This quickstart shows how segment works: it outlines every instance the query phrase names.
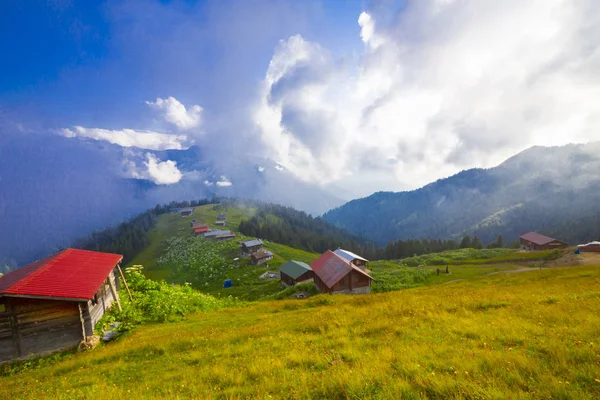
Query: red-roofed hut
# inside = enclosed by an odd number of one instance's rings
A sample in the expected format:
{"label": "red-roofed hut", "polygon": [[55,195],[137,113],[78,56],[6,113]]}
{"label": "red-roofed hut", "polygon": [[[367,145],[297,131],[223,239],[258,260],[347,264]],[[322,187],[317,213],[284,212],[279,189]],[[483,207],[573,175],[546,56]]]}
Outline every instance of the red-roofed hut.
{"label": "red-roofed hut", "polygon": [[559,240],[545,236],[541,234],[534,232],[530,232],[521,236],[520,235],[520,240],[521,248],[527,250],[547,250],[564,248],[568,247],[568,244]]}
{"label": "red-roofed hut", "polygon": [[314,283],[321,292],[333,294],[338,294],[342,293],[351,294],[365,294],[370,293],[370,286],[373,279],[368,273],[352,263],[327,249],[327,251],[311,264],[311,268],[314,274]]}
{"label": "red-roofed hut", "polygon": [[73,249],[67,249],[58,253],[8,273],[0,278],[0,362],[67,349],[76,346],[88,336],[92,335],[97,322],[115,301],[120,307],[118,295],[119,280],[118,264],[123,260],[121,255]]}

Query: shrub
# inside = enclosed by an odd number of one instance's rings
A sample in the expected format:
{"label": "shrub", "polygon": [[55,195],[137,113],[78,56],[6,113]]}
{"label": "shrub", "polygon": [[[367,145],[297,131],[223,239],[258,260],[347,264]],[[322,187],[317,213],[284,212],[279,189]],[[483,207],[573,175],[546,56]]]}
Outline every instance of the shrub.
{"label": "shrub", "polygon": [[116,321],[120,321],[119,330],[123,331],[128,330],[137,325],[148,322],[169,322],[181,320],[187,315],[192,313],[213,311],[222,308],[242,305],[237,299],[232,297],[218,298],[193,290],[190,284],[178,285],[172,285],[163,281],[159,282],[150,280],[144,277],[141,266],[134,266],[125,271],[127,282],[132,294],[132,300],[122,292],[121,301],[123,311],[119,313],[115,306],[105,315],[97,326],[100,331]]}

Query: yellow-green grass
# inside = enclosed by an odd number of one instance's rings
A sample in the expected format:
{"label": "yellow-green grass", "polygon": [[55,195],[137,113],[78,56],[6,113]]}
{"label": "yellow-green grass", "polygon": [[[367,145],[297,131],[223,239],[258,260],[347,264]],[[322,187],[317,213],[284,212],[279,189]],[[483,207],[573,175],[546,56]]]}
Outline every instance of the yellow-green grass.
{"label": "yellow-green grass", "polygon": [[514,274],[498,274],[462,282],[366,296],[316,296],[309,299],[260,302],[243,309],[231,309],[193,316],[183,323],[146,326],[115,342],[90,352],[75,355],[56,364],[0,378],[0,398],[104,398],[201,398],[238,399],[245,398],[352,399],[449,398],[474,399],[597,399],[600,395],[600,266],[546,269]]}

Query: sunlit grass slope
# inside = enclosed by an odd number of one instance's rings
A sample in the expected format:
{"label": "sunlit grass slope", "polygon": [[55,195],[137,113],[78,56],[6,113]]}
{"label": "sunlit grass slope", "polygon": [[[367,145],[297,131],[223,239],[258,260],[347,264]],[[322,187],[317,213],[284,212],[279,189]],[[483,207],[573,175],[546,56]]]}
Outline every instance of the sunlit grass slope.
{"label": "sunlit grass slope", "polygon": [[302,301],[279,301],[261,302],[244,309],[231,309],[195,316],[182,323],[142,327],[129,336],[95,351],[76,355],[55,365],[0,379],[0,398],[198,398],[260,398],[343,399],[349,398],[396,399],[404,398],[597,399],[600,394],[600,266],[538,270],[515,274],[498,274],[468,281],[367,296],[318,296]]}
{"label": "sunlit grass slope", "polygon": [[[267,271],[278,271],[280,265],[291,259],[312,263],[319,255],[272,242],[265,241],[265,248],[274,252],[274,259],[261,266],[251,266],[248,259],[240,259],[240,269],[234,268],[233,258],[239,257],[238,240],[251,239],[238,233],[239,224],[243,218],[249,218],[255,214],[255,209],[242,206],[230,207],[217,204],[209,204],[196,208],[190,217],[183,218],[178,214],[166,214],[159,217],[156,225],[148,234],[150,245],[134,258],[128,265],[144,265],[144,273],[148,278],[156,280],[164,279],[170,282],[179,283],[192,282],[195,289],[217,296],[232,296],[247,300],[255,300],[278,293],[283,290],[278,279],[260,281],[259,277]],[[229,229],[239,234],[235,241],[226,242],[227,246],[214,242],[209,242],[204,245],[197,243],[204,239],[192,238],[191,225],[192,218],[206,223],[213,229]],[[194,263],[187,257],[190,252],[197,253],[195,258],[202,258],[212,247],[217,248],[225,247],[229,250],[221,253],[221,263],[217,260],[198,260]],[[217,214],[227,212],[227,226],[223,228],[215,225]],[[190,273],[179,273],[178,268],[184,264],[190,264]],[[231,288],[223,288],[224,279],[230,279],[234,282]],[[175,243],[171,240],[176,238],[191,240]],[[160,262],[169,254],[167,262]]]}

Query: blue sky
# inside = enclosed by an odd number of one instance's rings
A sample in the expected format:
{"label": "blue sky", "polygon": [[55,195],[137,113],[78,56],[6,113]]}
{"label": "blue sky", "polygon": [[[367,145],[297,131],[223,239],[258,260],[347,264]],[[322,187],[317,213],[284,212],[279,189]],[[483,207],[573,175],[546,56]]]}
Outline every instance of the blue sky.
{"label": "blue sky", "polygon": [[[304,2],[257,1],[253,2],[213,1],[106,2],[57,0],[45,2],[34,1],[10,2],[4,5],[0,18],[3,39],[0,43],[0,51],[11,61],[0,64],[0,104],[17,115],[22,111],[49,124],[107,124],[114,127],[126,124],[143,128],[143,101],[159,97],[174,96],[183,101],[201,103],[207,109],[230,103],[236,94],[257,85],[263,77],[274,48],[280,39],[299,33],[350,53],[361,45],[359,37],[343,34],[349,30],[358,31],[356,19],[361,10],[362,1]],[[240,87],[225,88],[222,82],[233,79]]]}

